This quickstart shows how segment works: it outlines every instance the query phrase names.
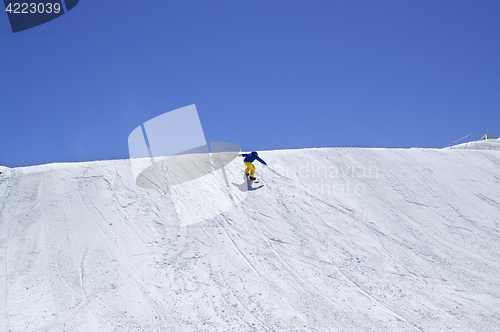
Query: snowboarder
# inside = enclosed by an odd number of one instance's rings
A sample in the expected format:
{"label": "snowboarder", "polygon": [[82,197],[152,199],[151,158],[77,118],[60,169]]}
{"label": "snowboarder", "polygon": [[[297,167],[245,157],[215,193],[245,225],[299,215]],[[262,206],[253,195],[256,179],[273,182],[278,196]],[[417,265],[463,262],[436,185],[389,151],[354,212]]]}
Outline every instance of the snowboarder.
{"label": "snowboarder", "polygon": [[245,156],[244,163],[247,167],[244,172],[247,177],[249,176],[249,177],[251,181],[255,181],[257,179],[254,177],[255,171],[255,167],[252,163],[256,160],[257,160],[262,163],[262,164],[267,165],[265,161],[258,157],[258,153],[254,151],[248,154],[242,154],[243,158]]}

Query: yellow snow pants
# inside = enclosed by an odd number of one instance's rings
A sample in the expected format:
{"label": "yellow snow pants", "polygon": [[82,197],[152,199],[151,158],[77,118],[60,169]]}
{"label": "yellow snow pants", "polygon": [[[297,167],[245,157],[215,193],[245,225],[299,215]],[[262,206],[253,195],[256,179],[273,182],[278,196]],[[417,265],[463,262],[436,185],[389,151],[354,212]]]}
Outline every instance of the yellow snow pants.
{"label": "yellow snow pants", "polygon": [[244,162],[247,167],[245,170],[245,173],[248,174],[249,174],[250,171],[250,176],[252,176],[253,178],[255,171],[255,166],[250,162]]}

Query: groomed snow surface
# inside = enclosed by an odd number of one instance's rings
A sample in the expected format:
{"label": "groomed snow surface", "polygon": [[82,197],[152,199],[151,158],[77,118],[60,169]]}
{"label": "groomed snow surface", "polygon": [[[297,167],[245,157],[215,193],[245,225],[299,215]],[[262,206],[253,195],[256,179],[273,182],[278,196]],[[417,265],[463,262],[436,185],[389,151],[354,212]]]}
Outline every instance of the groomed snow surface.
{"label": "groomed snow surface", "polygon": [[204,222],[181,227],[177,221],[175,207],[169,190],[146,190],[135,185],[129,160],[104,161],[73,164],[56,164],[3,170],[0,180],[0,331],[499,331],[500,322],[500,151],[461,149],[402,149],[322,148],[316,149],[264,151],[259,154],[272,168],[256,163],[260,188],[248,191],[247,197],[235,207]]}

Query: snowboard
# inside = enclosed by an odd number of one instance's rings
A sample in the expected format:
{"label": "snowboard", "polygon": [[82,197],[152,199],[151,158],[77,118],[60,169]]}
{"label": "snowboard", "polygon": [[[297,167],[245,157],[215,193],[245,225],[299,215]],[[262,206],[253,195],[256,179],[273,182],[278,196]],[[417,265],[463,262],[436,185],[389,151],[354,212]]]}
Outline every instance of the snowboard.
{"label": "snowboard", "polygon": [[245,174],[245,176],[248,182],[253,183],[258,183],[259,181],[258,179],[252,180],[254,181],[250,180],[250,176]]}
{"label": "snowboard", "polygon": [[244,179],[246,180],[247,188],[248,191],[252,191],[257,190],[265,186],[263,184],[257,185],[259,186],[254,186],[255,183],[258,183],[258,179],[254,180],[256,181],[251,181],[248,175],[247,177],[246,174],[243,174]]}

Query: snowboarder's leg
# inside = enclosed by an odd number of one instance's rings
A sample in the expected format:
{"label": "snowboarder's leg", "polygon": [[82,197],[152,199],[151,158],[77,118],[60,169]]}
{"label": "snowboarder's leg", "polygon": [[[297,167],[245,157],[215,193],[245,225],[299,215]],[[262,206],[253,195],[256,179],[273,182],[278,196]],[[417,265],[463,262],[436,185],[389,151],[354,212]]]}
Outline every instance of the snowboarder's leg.
{"label": "snowboarder's leg", "polygon": [[245,170],[245,174],[250,174],[253,178],[255,171],[255,167],[252,163],[248,162],[245,162],[245,164],[247,167]]}
{"label": "snowboarder's leg", "polygon": [[255,167],[252,163],[250,167],[251,168],[250,172],[250,176],[253,177],[254,177],[256,167],[255,169]]}

